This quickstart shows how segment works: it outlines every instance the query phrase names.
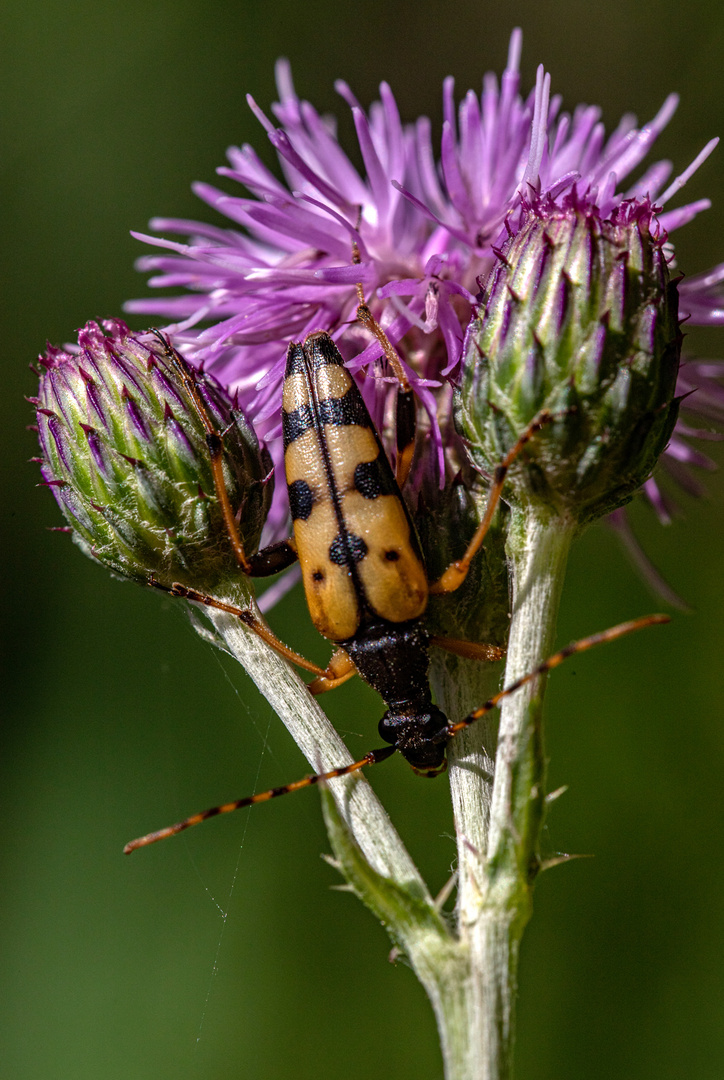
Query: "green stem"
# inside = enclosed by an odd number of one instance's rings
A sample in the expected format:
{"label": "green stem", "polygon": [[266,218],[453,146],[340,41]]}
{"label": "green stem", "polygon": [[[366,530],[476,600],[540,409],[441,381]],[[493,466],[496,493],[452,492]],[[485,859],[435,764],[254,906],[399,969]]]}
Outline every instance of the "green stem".
{"label": "green stem", "polygon": [[[545,770],[542,734],[542,710],[545,680],[537,679],[506,699],[502,705],[492,802],[488,857],[491,862],[526,875],[536,851],[543,810]],[[553,652],[556,623],[570,545],[578,526],[557,517],[547,518],[529,511],[517,511],[512,514],[507,546],[511,569],[513,607],[505,676],[505,686],[526,674]]]}
{"label": "green stem", "polygon": [[[457,917],[464,938],[464,927],[476,920],[483,888],[484,861],[487,848],[497,736],[497,716],[490,715],[455,737],[448,747],[448,769],[457,846],[458,894]],[[461,719],[498,690],[501,666],[461,659],[436,650],[431,659],[430,677],[437,701],[450,719]]]}
{"label": "green stem", "polygon": [[[233,616],[212,609],[206,613],[228,650],[246,670],[285,725],[315,772],[330,770],[353,760],[343,741],[304,684],[284,659]],[[404,887],[421,900],[430,903],[430,897],[424,881],[381,804],[363,774],[358,773],[329,782],[330,791],[352,835],[367,859],[377,872]],[[254,605],[254,600],[248,595],[243,598],[248,607]]]}
{"label": "green stem", "polygon": [[[446,1080],[511,1080],[515,999],[520,938],[531,913],[533,880],[538,867],[538,841],[544,812],[545,772],[542,725],[544,681],[540,678],[504,701],[496,743],[495,722],[485,719],[455,738],[448,750],[459,858],[457,934],[450,932],[392,826],[363,778],[358,775],[330,783],[325,813],[337,865],[360,898],[375,912],[408,957],[430,998],[439,1028]],[[513,601],[505,686],[533,669],[551,652],[569,545],[576,531],[567,521],[513,511],[508,539]],[[288,665],[236,620],[215,611],[209,616],[231,652],[241,661],[280,715],[315,769],[346,763],[348,754],[336,732]],[[451,719],[458,719],[494,692],[499,676],[494,668],[433,653],[431,674],[441,705]]]}
{"label": "green stem", "polygon": [[[482,723],[471,728],[467,740],[456,738],[450,747],[451,779],[458,843],[460,878],[458,888],[459,943],[468,960],[462,993],[440,986],[438,990],[448,995],[446,1005],[434,1001],[445,1055],[447,1080],[508,1080],[512,1075],[515,1002],[520,939],[532,909],[532,886],[538,866],[538,842],[544,813],[545,763],[542,725],[544,682],[541,678],[513,695],[502,706],[496,751],[494,729]],[[508,546],[514,602],[504,685],[531,671],[553,651],[555,627],[569,547],[577,529],[568,521],[517,511],[512,516]],[[439,694],[451,716],[462,715],[472,707],[470,677],[463,665],[457,669],[457,689],[451,691],[452,672],[443,673],[438,663],[434,668]],[[490,754],[495,753],[494,778],[490,778]],[[479,693],[490,672],[477,677]],[[457,709],[451,706],[456,694],[459,700]]]}
{"label": "green stem", "polygon": [[[471,967],[471,937],[480,915],[484,884],[498,717],[490,716],[456,736],[448,748],[448,766],[457,848],[457,903],[458,951],[465,964],[457,969],[458,981],[452,981],[444,967],[424,983],[434,1009],[440,1035],[446,1080],[479,1080],[479,1044],[475,1035],[479,1022],[477,978]],[[449,718],[460,719],[496,691],[500,677],[500,666],[462,660],[436,650],[432,655],[431,680],[437,700]]]}
{"label": "green stem", "polygon": [[[545,678],[537,679],[506,699],[501,709],[487,853],[487,892],[480,919],[471,940],[473,970],[481,980],[483,1062],[480,1077],[486,1080],[508,1080],[512,1075],[515,1004],[519,947],[522,934],[532,912],[532,887],[539,865],[538,847],[545,806],[545,759],[542,719]],[[577,527],[561,518],[547,518],[529,511],[515,511],[512,515],[507,547],[512,577],[513,608],[505,678],[505,686],[531,671],[553,651],[555,630],[569,548]]]}

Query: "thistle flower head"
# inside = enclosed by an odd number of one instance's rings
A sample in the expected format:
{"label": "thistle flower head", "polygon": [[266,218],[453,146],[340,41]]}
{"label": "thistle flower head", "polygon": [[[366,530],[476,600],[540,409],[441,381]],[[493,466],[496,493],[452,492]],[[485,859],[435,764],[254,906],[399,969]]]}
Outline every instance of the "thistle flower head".
{"label": "thistle flower head", "polygon": [[624,201],[603,218],[598,207],[574,192],[561,201],[539,198],[525,208],[518,230],[506,244],[485,288],[478,316],[470,325],[459,395],[459,423],[476,464],[490,473],[535,417],[546,409],[554,418],[526,447],[526,465],[513,468],[509,488],[513,502],[543,504],[548,511],[583,523],[622,506],[649,477],[672,432],[678,409],[675,393],[681,343],[676,285],[670,282],[664,247],[666,237],[647,199]]}
{"label": "thistle flower head", "polygon": [[[496,251],[521,227],[533,199],[546,197],[560,207],[574,190],[607,220],[622,203],[647,199],[661,235],[670,235],[710,204],[703,199],[670,209],[669,204],[717,144],[714,138],[683,173],[673,179],[671,162],[655,161],[630,185],[626,179],[640,167],[676,109],[677,97],[671,94],[651,122],[641,126],[628,114],[608,136],[597,107],[581,106],[569,114],[550,90],[550,77],[540,66],[533,91],[523,96],[520,89],[521,33],[514,31],[502,79],[487,73],[480,93],[468,92],[457,105],[452,78],[443,83],[443,134],[437,151],[427,117],[403,125],[390,86],[382,83],[379,100],[365,111],[344,82],[336,86],[352,113],[364,170],[357,169],[337,141],[335,123],[296,95],[287,63],[277,65],[278,98],[271,121],[250,98],[249,102],[278,155],[283,181],[266,168],[249,145],[231,149],[220,175],[247,188],[248,195],[229,194],[205,183],[196,185],[196,193],[231,222],[223,228],[177,219],[154,219],[153,230],[178,234],[180,241],[157,236],[139,237],[158,250],[140,260],[139,267],[152,272],[151,285],[183,290],[176,295],[133,301],[127,308],[169,320],[167,331],[191,362],[202,363],[238,394],[246,411],[281,466],[280,407],[284,359],[288,341],[320,329],[330,331],[353,370],[367,370],[361,387],[377,425],[385,432],[394,385],[377,344],[355,323],[356,283],[361,282],[372,310],[401,354],[409,378],[427,414],[430,449],[439,484],[453,476],[460,463],[460,449],[449,416],[449,381],[457,378],[466,326],[476,311],[477,282],[487,280],[497,261]],[[724,323],[721,267],[680,285],[680,318],[707,324]],[[264,540],[281,539],[288,531],[285,496],[278,484]],[[694,422],[670,443],[678,448],[698,425]],[[360,265],[350,265],[353,243],[360,252]],[[670,238],[664,251],[670,267],[674,266]]]}
{"label": "thistle flower head", "polygon": [[[212,591],[239,574],[215,493],[205,429],[177,365],[182,364],[153,333],[132,334],[121,320],[110,320],[101,324],[90,322],[78,334],[78,352],[49,347],[40,360],[42,371],[36,404],[45,483],[51,487],[79,545],[85,552],[118,574],[146,583],[151,577],[166,587],[177,581]],[[250,552],[256,548],[271,494],[270,463],[251,426],[214,379],[194,373],[192,382],[215,429],[224,433],[224,474],[233,507],[239,507],[241,535]]]}

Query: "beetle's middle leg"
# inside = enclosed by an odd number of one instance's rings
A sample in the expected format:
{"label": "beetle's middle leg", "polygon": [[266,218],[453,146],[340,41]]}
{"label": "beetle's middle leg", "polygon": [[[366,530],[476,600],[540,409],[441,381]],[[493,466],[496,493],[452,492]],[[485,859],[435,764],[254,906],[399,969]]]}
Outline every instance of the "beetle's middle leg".
{"label": "beetle's middle leg", "polygon": [[356,670],[349,660],[350,671],[345,670],[338,655],[344,651],[338,650],[333,655],[327,668],[323,668],[294,651],[277,637],[259,614],[248,608],[241,608],[177,582],[169,586],[163,585],[151,575],[148,584],[172,595],[222,611],[236,617],[249,629],[255,633],[286,660],[315,675],[315,679],[309,685],[312,693],[319,694],[340,684],[355,674]]}
{"label": "beetle's middle leg", "polygon": [[340,685],[356,674],[356,669],[350,657],[343,649],[339,648],[333,653],[326,672],[308,684],[308,688],[313,695],[319,695]]}
{"label": "beetle's middle leg", "polygon": [[466,641],[461,639],[437,636],[432,635],[430,639],[430,644],[458,656],[467,659],[489,662],[495,662],[503,658],[505,650],[498,646],[483,643]]}
{"label": "beetle's middle leg", "polygon": [[514,693],[523,686],[546,674],[561,664],[564,660],[601,644],[616,640],[629,634],[653,625],[658,625],[670,622],[670,616],[659,614],[636,618],[571,643],[549,657],[530,671],[505,687],[471,712],[463,720],[448,726],[446,733],[451,738],[486,715],[502,701]]}

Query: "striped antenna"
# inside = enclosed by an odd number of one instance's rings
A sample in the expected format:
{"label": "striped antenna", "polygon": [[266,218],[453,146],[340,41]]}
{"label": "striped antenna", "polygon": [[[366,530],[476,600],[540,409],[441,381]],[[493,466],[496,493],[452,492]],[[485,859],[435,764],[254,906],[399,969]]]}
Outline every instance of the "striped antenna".
{"label": "striped antenna", "polygon": [[524,685],[545,674],[562,663],[568,657],[588,650],[599,644],[606,643],[653,625],[664,624],[670,622],[670,617],[663,614],[651,614],[634,620],[630,620],[608,629],[571,643],[544,661],[532,671],[516,680],[469,714],[464,720],[448,726],[447,735],[451,737],[468,727],[488,713],[504,699],[514,693]]}
{"label": "striped antenna", "polygon": [[[371,751],[358,761],[326,772],[314,774],[292,783],[224,804],[193,815],[173,825],[148,834],[126,844],[123,850],[127,854],[183,831],[210,818],[227,813],[353,773],[386,760],[396,752],[396,746],[388,746]],[[669,615],[654,614],[622,623],[614,627],[571,643],[551,656],[532,671],[516,680],[469,714],[465,719],[446,728],[446,733],[450,739],[487,714],[503,700],[528,683],[552,670],[569,657],[653,625],[670,623]]]}
{"label": "striped antenna", "polygon": [[356,762],[326,772],[315,774],[289,784],[278,787],[197,813],[173,825],[145,835],[126,844],[123,850],[125,854],[129,854],[135,850],[176,834],[213,817],[275,798],[311,786],[353,773],[365,767],[385,760],[395,752],[395,747],[390,746],[372,751]]}

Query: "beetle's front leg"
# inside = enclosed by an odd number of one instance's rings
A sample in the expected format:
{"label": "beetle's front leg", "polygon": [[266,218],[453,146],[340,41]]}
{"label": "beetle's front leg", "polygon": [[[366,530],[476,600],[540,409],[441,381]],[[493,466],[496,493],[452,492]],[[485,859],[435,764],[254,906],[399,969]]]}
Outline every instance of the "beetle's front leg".
{"label": "beetle's front leg", "polygon": [[455,591],[466,578],[472,559],[480,548],[487,533],[500,500],[508,470],[530,439],[545,425],[553,420],[553,415],[547,410],[543,410],[531,421],[499,464],[495,468],[492,485],[489,492],[484,515],[462,558],[453,562],[436,582],[430,585],[430,594],[436,595]]}

